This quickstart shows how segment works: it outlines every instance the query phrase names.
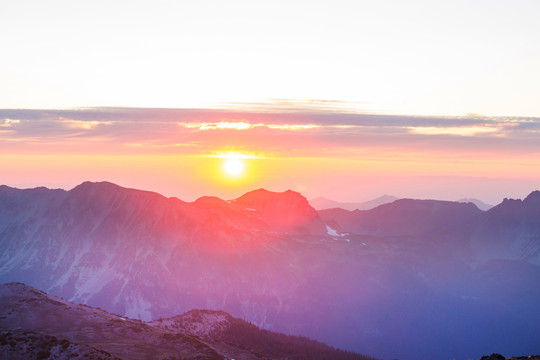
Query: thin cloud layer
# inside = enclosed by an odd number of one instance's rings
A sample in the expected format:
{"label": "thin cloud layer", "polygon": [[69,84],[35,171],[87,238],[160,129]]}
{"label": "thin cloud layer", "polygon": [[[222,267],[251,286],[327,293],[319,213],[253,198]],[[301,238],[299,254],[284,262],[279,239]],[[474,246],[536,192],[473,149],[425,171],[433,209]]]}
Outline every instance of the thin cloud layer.
{"label": "thin cloud layer", "polygon": [[255,112],[224,110],[186,109],[91,108],[72,110],[0,110],[0,146],[4,152],[22,151],[25,146],[42,147],[44,151],[68,151],[121,152],[169,152],[185,154],[203,154],[225,148],[274,154],[280,156],[332,157],[344,151],[348,154],[367,151],[460,152],[500,153],[515,154],[540,152],[540,118],[466,116],[462,117],[433,117],[355,114],[336,112]]}

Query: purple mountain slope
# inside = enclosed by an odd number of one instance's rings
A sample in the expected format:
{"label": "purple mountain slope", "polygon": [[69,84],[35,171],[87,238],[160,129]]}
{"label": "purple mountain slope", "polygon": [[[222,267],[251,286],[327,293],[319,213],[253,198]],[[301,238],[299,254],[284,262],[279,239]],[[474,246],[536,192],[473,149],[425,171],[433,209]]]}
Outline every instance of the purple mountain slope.
{"label": "purple mountain slope", "polygon": [[149,192],[123,188],[109,183],[84,183],[70,191],[39,189],[22,190],[0,186],[0,282],[19,281],[73,301],[101,307],[112,312],[144,320],[173,316],[194,309],[222,310],[267,329],[312,337],[338,347],[389,359],[468,359],[494,352],[514,354],[540,352],[540,311],[536,305],[540,303],[538,249],[540,242],[540,202],[536,191],[524,200],[508,200],[484,213],[472,204],[437,201],[402,199],[367,211],[327,210],[316,212],[301,194],[289,191],[280,194],[258,189],[230,202],[207,196],[191,203]]}

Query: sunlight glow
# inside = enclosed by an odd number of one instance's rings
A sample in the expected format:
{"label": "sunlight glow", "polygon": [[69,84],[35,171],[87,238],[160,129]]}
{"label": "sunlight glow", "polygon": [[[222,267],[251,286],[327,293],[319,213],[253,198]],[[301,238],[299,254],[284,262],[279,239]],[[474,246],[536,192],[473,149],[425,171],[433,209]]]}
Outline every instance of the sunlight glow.
{"label": "sunlight glow", "polygon": [[212,155],[209,156],[209,157],[225,159],[258,159],[262,158],[261,156],[247,153],[233,152],[219,152],[219,153]]}
{"label": "sunlight glow", "polygon": [[270,129],[289,130],[295,131],[298,130],[314,129],[323,127],[321,125],[311,124],[270,124],[258,123],[254,124],[243,121],[233,122],[223,121],[219,122],[189,123],[181,122],[177,125],[183,126],[190,129],[207,130],[234,129],[232,130],[246,130],[258,127],[266,127]]}
{"label": "sunlight glow", "polygon": [[245,122],[241,121],[237,122],[233,122],[221,121],[222,122],[212,123],[207,122],[203,123],[180,123],[178,124],[190,128],[197,128],[200,130],[206,130],[225,129],[244,130],[252,128],[258,126],[262,126],[262,124],[252,124]]}
{"label": "sunlight glow", "polygon": [[245,165],[243,160],[238,158],[229,158],[224,161],[223,165],[223,169],[226,175],[230,177],[238,177],[243,174],[245,169]]}

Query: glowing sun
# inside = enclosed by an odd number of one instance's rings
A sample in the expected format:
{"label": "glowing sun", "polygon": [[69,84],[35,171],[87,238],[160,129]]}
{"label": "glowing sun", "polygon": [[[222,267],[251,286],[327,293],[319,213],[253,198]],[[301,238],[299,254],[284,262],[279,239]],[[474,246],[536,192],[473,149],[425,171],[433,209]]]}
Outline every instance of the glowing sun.
{"label": "glowing sun", "polygon": [[231,158],[225,158],[223,164],[223,170],[225,174],[229,177],[238,177],[242,176],[245,170],[245,164],[243,160],[243,159],[238,158],[234,157],[229,157]]}

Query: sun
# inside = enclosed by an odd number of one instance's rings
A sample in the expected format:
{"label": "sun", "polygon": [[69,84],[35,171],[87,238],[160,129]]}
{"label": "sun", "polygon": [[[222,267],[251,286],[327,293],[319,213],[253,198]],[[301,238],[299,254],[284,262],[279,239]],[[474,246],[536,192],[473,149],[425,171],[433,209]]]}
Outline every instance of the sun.
{"label": "sun", "polygon": [[252,153],[240,152],[237,151],[233,152],[221,152],[207,156],[214,158],[217,158],[219,161],[214,169],[218,171],[218,178],[227,183],[239,185],[244,184],[248,181],[253,181],[254,173],[259,168],[256,164],[253,168],[253,159],[262,159],[263,157]]}
{"label": "sun", "polygon": [[236,178],[240,177],[244,174],[245,170],[245,165],[244,160],[236,157],[228,157],[230,158],[225,158],[223,164],[223,170],[225,174],[226,175],[231,178]]}

